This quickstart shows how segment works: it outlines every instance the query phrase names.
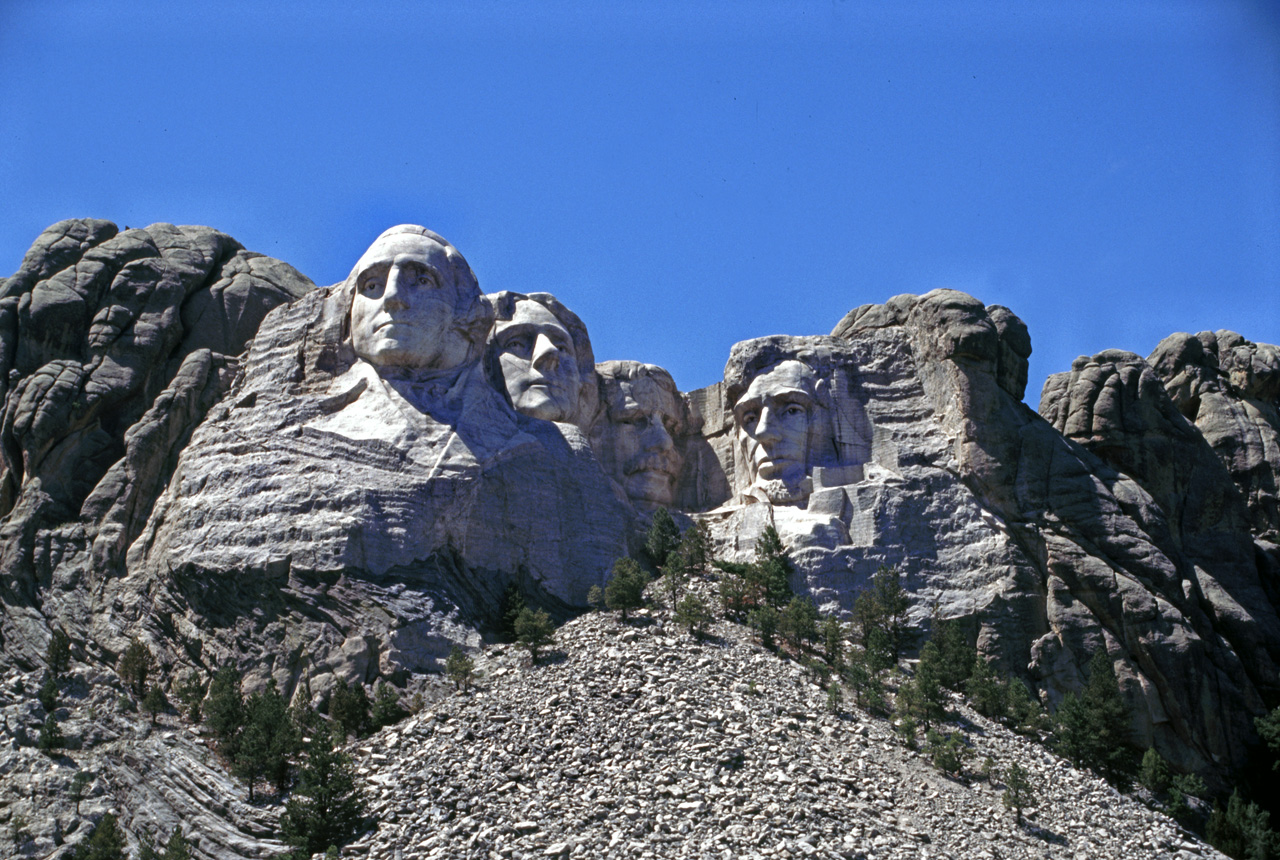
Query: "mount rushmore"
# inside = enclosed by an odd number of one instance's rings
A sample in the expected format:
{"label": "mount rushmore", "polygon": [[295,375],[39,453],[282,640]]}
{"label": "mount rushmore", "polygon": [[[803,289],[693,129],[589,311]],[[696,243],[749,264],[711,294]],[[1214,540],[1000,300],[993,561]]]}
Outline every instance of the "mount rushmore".
{"label": "mount rushmore", "polygon": [[582,610],[617,558],[638,552],[652,512],[662,507],[707,525],[719,558],[744,561],[767,526],[778,530],[796,568],[791,585],[825,611],[846,614],[878,567],[897,566],[911,597],[910,623],[926,629],[934,617],[973,619],[982,655],[1025,680],[1050,706],[1083,685],[1091,654],[1106,649],[1131,710],[1134,744],[1154,746],[1180,768],[1213,774],[1243,769],[1258,742],[1252,719],[1280,703],[1280,514],[1275,483],[1280,464],[1280,349],[1227,331],[1170,335],[1148,358],[1115,349],[1080,359],[1045,385],[1038,414],[1023,403],[1032,338],[1013,311],[946,288],[854,308],[827,334],[761,337],[731,346],[722,382],[685,393],[663,368],[633,360],[596,362],[585,323],[547,292],[485,294],[461,252],[429,229],[402,224],[378,236],[342,283],[319,289],[300,273],[209,228],[160,224],[122,231],[106,220],[61,221],[44,232],[0,291],[0,605],[3,661],[37,667],[53,629],[68,631],[86,659],[111,664],[133,636],[144,638],[167,668],[238,665],[252,687],[273,678],[288,695],[304,683],[318,697],[339,680],[403,684],[438,667],[453,644],[475,646],[490,634],[510,588],[562,618]]}

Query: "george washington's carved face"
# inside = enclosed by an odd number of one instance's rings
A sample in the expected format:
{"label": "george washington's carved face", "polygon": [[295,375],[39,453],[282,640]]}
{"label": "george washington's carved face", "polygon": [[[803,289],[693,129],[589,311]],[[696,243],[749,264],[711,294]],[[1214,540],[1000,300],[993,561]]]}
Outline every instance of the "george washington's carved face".
{"label": "george washington's carved face", "polygon": [[429,237],[415,233],[405,232],[382,235],[365,253],[352,273],[355,280],[351,311],[351,340],[357,356],[378,367],[399,367],[421,369],[448,369],[465,362],[472,343],[458,325],[459,310],[467,307],[480,295],[476,287],[460,283],[452,276],[445,246]]}

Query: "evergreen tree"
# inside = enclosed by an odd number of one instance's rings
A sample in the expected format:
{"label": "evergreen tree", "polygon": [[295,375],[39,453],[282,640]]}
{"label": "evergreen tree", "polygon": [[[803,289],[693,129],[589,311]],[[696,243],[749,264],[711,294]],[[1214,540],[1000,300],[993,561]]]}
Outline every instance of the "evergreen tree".
{"label": "evergreen tree", "polygon": [[121,679],[139,700],[146,695],[149,677],[154,668],[154,658],[149,648],[136,636],[131,641],[118,663],[118,673]]}
{"label": "evergreen tree", "polygon": [[827,690],[827,708],[828,712],[838,715],[842,709],[843,705],[843,691],[840,683],[837,681],[830,684]]}
{"label": "evergreen tree", "polygon": [[255,784],[263,778],[273,783],[278,795],[287,790],[291,769],[291,761],[300,746],[300,737],[273,678],[261,693],[253,693],[244,703],[245,722],[232,764],[233,772],[247,783],[249,790],[249,802],[254,802]]}
{"label": "evergreen tree", "polygon": [[1011,678],[1006,683],[1009,726],[1015,731],[1024,734],[1033,734],[1047,727],[1048,723],[1040,703],[1031,693],[1028,687],[1021,679]]}
{"label": "evergreen tree", "polygon": [[191,853],[189,844],[183,835],[180,827],[175,829],[167,843],[164,852],[162,856],[162,860],[191,860]]}
{"label": "evergreen tree", "polygon": [[470,682],[474,673],[474,660],[459,647],[455,645],[451,650],[445,665],[446,674],[458,689],[465,691],[469,688]]}
{"label": "evergreen tree", "polygon": [[336,747],[335,738],[322,726],[317,729],[307,749],[306,761],[300,770],[298,783],[281,819],[281,831],[286,842],[295,847],[296,856],[308,857],[333,845],[341,845],[357,834],[361,829],[365,806],[364,798],[355,785],[355,776],[350,757]]}
{"label": "evergreen tree", "polygon": [[686,560],[689,571],[692,575],[702,576],[706,574],[711,560],[711,539],[707,526],[700,521],[694,523],[681,537],[680,546]]}
{"label": "evergreen tree", "polygon": [[329,706],[329,716],[342,729],[344,741],[346,735],[355,734],[358,738],[368,734],[371,728],[371,704],[363,684],[356,682],[350,685],[344,680],[340,680],[331,694]]}
{"label": "evergreen tree", "polygon": [[43,752],[51,754],[55,750],[63,748],[65,744],[65,739],[54,715],[50,713],[43,722],[37,740],[37,748]]}
{"label": "evergreen tree", "polygon": [[168,700],[159,685],[152,685],[143,698],[142,705],[143,709],[149,714],[151,725],[156,726],[158,715],[168,707]]}
{"label": "evergreen tree", "polygon": [[830,664],[838,669],[843,663],[844,653],[844,627],[834,615],[826,615],[822,620],[820,627],[820,635],[823,641],[825,657]]}
{"label": "evergreen tree", "polygon": [[669,597],[669,602],[672,607],[676,606],[682,593],[693,573],[693,568],[683,542],[670,552],[667,557],[667,562],[661,569]]}
{"label": "evergreen tree", "polygon": [[202,683],[197,672],[189,670],[177,682],[173,688],[173,696],[183,707],[192,723],[200,723],[202,718],[201,705],[207,690],[206,685]]}
{"label": "evergreen tree", "polygon": [[770,604],[764,604],[748,612],[748,624],[758,633],[762,645],[766,648],[772,649],[776,646],[774,639],[779,626],[779,613]]}
{"label": "evergreen tree", "polygon": [[1269,828],[1269,814],[1252,802],[1246,803],[1237,790],[1232,793],[1225,811],[1216,801],[1207,825],[1207,838],[1210,843],[1224,853],[1240,860],[1268,860],[1280,853],[1280,844],[1275,833]]}
{"label": "evergreen tree", "polygon": [[1002,721],[1009,716],[1009,687],[986,660],[979,659],[964,686],[975,710],[989,718]]}
{"label": "evergreen tree", "polygon": [[70,640],[66,633],[60,629],[54,628],[46,652],[46,661],[49,671],[56,676],[64,674],[69,670],[71,657],[70,650]]}
{"label": "evergreen tree", "polygon": [[677,623],[687,627],[691,635],[699,639],[704,635],[706,626],[711,622],[712,616],[704,601],[695,594],[689,592],[676,608],[674,619]]}
{"label": "evergreen tree", "polygon": [[842,676],[853,690],[857,704],[871,712],[882,712],[885,707],[884,688],[879,669],[874,669],[865,651],[859,649],[851,652],[848,659],[842,666]]}
{"label": "evergreen tree", "polygon": [[818,613],[811,598],[797,596],[792,598],[779,618],[778,629],[786,640],[798,654],[806,643],[816,637]]}
{"label": "evergreen tree", "polygon": [[604,592],[606,605],[611,610],[621,611],[622,620],[626,622],[628,610],[637,609],[643,606],[643,590],[648,581],[648,577],[640,566],[632,559],[624,557],[616,560]]}
{"label": "evergreen tree", "polygon": [[767,526],[756,542],[754,566],[768,602],[777,609],[788,603],[793,595],[789,582],[793,567],[786,550],[774,526]]}
{"label": "evergreen tree", "polygon": [[1260,737],[1266,744],[1275,760],[1272,764],[1272,770],[1280,769],[1280,706],[1266,715],[1255,719],[1254,723]]}
{"label": "evergreen tree", "polygon": [[958,732],[941,733],[931,729],[926,732],[927,752],[934,766],[944,773],[954,777],[961,776],[965,760],[971,753]]}
{"label": "evergreen tree", "polygon": [[216,672],[209,685],[209,691],[204,703],[205,722],[224,756],[234,760],[237,739],[245,723],[245,710],[241,690],[241,673],[230,665],[225,665]]}
{"label": "evergreen tree", "polygon": [[1135,771],[1136,756],[1129,744],[1129,718],[1110,659],[1105,650],[1100,648],[1091,660],[1089,679],[1081,696],[1068,694],[1055,715],[1053,746],[1057,752],[1080,766],[1091,768],[1121,789],[1126,789]]}
{"label": "evergreen tree", "polygon": [[80,805],[86,794],[88,788],[91,784],[93,780],[93,775],[87,771],[78,771],[73,777],[71,782],[69,799],[75,804],[75,814],[79,816],[80,810]]}
{"label": "evergreen tree", "polygon": [[515,622],[520,613],[526,608],[527,604],[523,594],[515,584],[510,584],[505,590],[500,606],[501,627],[504,634],[513,639],[515,638]]}
{"label": "evergreen tree", "polygon": [[1001,798],[1006,809],[1011,809],[1015,811],[1016,821],[1019,826],[1022,822],[1022,812],[1026,808],[1035,804],[1035,792],[1028,773],[1016,760],[1005,777],[1006,790]]}
{"label": "evergreen tree", "polygon": [[37,696],[39,702],[46,713],[52,713],[56,708],[59,689],[55,678],[51,673],[45,680]]}
{"label": "evergreen tree", "polygon": [[515,630],[519,643],[529,652],[531,664],[536,665],[538,660],[539,651],[553,642],[554,636],[554,626],[547,612],[541,609],[535,610],[526,608],[516,620]]}
{"label": "evergreen tree", "polygon": [[940,682],[945,688],[961,691],[975,669],[978,659],[976,648],[970,639],[968,622],[960,619],[944,619],[934,616],[932,640],[936,643],[940,653],[938,669]]}
{"label": "evergreen tree", "polygon": [[1148,748],[1142,759],[1138,777],[1139,782],[1157,795],[1163,794],[1170,786],[1170,771],[1167,763],[1161,755],[1153,748]]}
{"label": "evergreen tree", "polygon": [[681,537],[679,529],[666,507],[660,507],[654,512],[646,537],[645,546],[646,552],[655,569],[660,569],[668,565],[668,557],[680,543]]}
{"label": "evergreen tree", "polygon": [[69,860],[125,860],[126,837],[114,814],[106,813],[86,839],[78,844],[64,856]]}
{"label": "evergreen tree", "polygon": [[379,728],[394,724],[404,718],[408,712],[400,705],[398,694],[393,686],[384,680],[380,680],[377,686],[373,703],[372,717],[374,726]]}
{"label": "evergreen tree", "polygon": [[913,710],[910,714],[927,730],[934,722],[940,722],[946,719],[946,695],[942,686],[940,669],[942,661],[941,653],[934,642],[928,641],[921,650],[920,657],[912,683],[916,696],[912,703]]}
{"label": "evergreen tree", "polygon": [[605,608],[605,599],[603,589],[598,585],[592,585],[588,592],[587,599],[588,604],[593,610],[598,612]]}

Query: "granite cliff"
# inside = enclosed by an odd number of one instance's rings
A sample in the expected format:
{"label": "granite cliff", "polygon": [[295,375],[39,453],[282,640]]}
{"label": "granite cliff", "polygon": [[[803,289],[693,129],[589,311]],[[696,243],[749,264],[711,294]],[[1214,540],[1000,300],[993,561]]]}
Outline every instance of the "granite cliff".
{"label": "granite cliff", "polygon": [[663,369],[631,360],[595,363],[585,323],[547,293],[484,295],[458,249],[424,228],[397,226],[377,239],[344,282],[326,288],[208,228],[163,226],[121,231],[108,222],[81,220],[51,226],[0,290],[0,456],[0,633],[4,664],[17,673],[37,670],[52,630],[66,630],[86,663],[110,668],[133,636],[147,641],[166,671],[238,665],[252,688],[273,679],[289,696],[304,688],[320,703],[338,680],[424,690],[450,646],[491,640],[504,595],[514,591],[565,620],[581,610],[615,558],[636,551],[652,510],[664,506],[708,525],[719,557],[743,561],[767,526],[780,532],[796,567],[792,588],[845,617],[877,568],[892,564],[905,574],[912,626],[926,631],[934,617],[973,619],[982,655],[1027,682],[1050,708],[1082,685],[1091,654],[1106,649],[1130,709],[1132,741],[1220,785],[1247,765],[1259,744],[1252,720],[1280,703],[1280,514],[1278,508],[1280,349],[1228,332],[1171,335],[1147,359],[1115,350],[1084,358],[1046,383],[1038,414],[1023,403],[1032,338],[1014,312],[948,289],[855,308],[826,335],[764,337],[732,346],[721,384],[684,393]]}

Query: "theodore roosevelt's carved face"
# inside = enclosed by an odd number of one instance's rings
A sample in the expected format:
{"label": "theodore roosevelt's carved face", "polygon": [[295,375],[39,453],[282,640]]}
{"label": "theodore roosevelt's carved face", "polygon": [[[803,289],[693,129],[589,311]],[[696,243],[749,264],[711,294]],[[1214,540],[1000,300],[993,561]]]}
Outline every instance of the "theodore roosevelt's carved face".
{"label": "theodore roosevelt's carved face", "polygon": [[764,488],[775,502],[789,500],[801,495],[809,464],[810,430],[815,402],[815,381],[813,371],[800,361],[788,360],[780,363],[767,372],[756,377],[734,406],[737,441],[747,464],[751,482]]}
{"label": "theodore roosevelt's carved face", "polygon": [[576,418],[581,382],[573,338],[569,331],[550,310],[531,298],[516,301],[512,319],[496,322],[492,340],[507,393],[516,411],[540,419],[571,423]]}
{"label": "theodore roosevelt's carved face", "polygon": [[598,367],[602,384],[601,395],[606,407],[601,455],[607,470],[621,485],[628,498],[642,510],[672,505],[682,459],[674,443],[683,428],[683,406],[673,383],[666,372],[657,367],[643,366],[647,371],[611,375],[599,368],[608,368],[608,364]]}
{"label": "theodore roosevelt's carved face", "polygon": [[457,324],[459,309],[467,307],[479,294],[476,287],[460,283],[452,276],[445,246],[429,237],[415,232],[383,234],[363,255],[354,272],[355,283],[351,309],[351,340],[357,356],[378,367],[398,367],[420,369],[449,369],[466,361],[471,343]]}

